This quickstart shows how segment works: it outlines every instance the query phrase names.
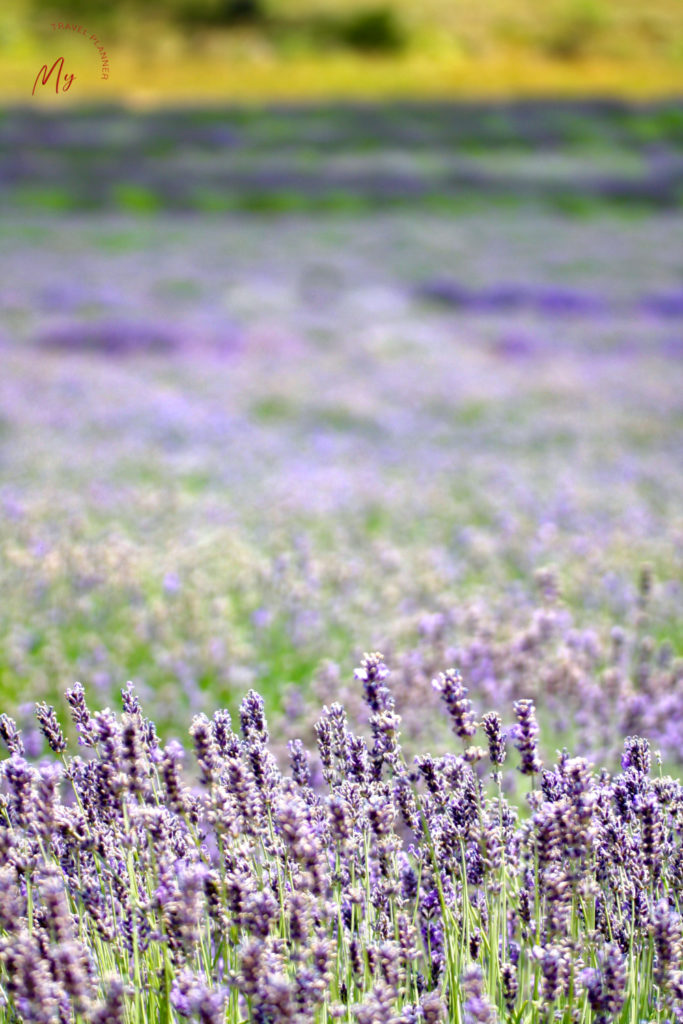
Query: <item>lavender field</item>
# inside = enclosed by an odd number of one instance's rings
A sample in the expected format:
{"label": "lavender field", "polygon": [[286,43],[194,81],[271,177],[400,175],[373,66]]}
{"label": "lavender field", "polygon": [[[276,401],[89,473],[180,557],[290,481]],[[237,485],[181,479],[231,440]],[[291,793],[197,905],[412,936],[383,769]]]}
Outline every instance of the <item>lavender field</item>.
{"label": "lavender field", "polygon": [[[358,1022],[362,1024],[683,1021],[683,626],[682,622],[683,218],[673,177],[667,199],[651,179],[642,204],[615,205],[595,184],[606,167],[635,182],[639,173],[630,141],[601,151],[535,143],[504,154],[500,180],[585,182],[590,204],[549,202],[543,185],[513,204],[484,184],[476,201],[440,206],[414,196],[378,205],[357,157],[342,148],[327,159],[357,184],[361,200],[326,203],[176,207],[150,172],[160,202],[130,184],[125,203],[47,190],[30,138],[5,163],[0,294],[0,735],[7,749],[0,817],[0,1022]],[[395,149],[366,158],[384,174],[443,168],[428,145],[415,151]],[[31,204],[21,201],[19,167],[34,180]],[[173,155],[179,174],[197,141]],[[658,166],[677,167],[675,141]],[[330,170],[303,154],[322,182]]]}

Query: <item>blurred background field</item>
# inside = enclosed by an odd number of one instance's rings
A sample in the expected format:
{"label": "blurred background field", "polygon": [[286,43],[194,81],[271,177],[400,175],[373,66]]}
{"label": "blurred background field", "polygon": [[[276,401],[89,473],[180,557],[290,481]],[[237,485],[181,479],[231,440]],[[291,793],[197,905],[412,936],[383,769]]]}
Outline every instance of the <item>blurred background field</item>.
{"label": "blurred background field", "polygon": [[[614,765],[624,734],[650,736],[669,766],[680,762],[683,707],[682,548],[683,126],[680,4],[665,0],[644,7],[598,0],[488,4],[352,5],[254,0],[143,5],[71,4],[69,22],[96,32],[107,52],[112,77],[98,83],[100,55],[88,38],[49,25],[66,14],[42,1],[5,8],[0,16],[4,107],[0,114],[0,588],[0,708],[17,716],[39,755],[41,736],[29,728],[34,700],[55,701],[78,678],[96,704],[114,704],[129,678],[166,733],[182,731],[193,712],[236,705],[250,685],[265,693],[277,738],[310,733],[313,710],[340,697],[363,716],[352,674],[364,650],[383,650],[406,724],[405,743],[449,741],[430,678],[453,663],[462,670],[478,713],[533,696],[550,741]],[[68,93],[30,92],[39,65],[61,54],[78,75]]]}
{"label": "blurred background field", "polygon": [[265,693],[278,736],[307,733],[312,707],[342,697],[362,715],[351,673],[365,649],[383,649],[406,721],[408,747],[419,734],[444,743],[448,729],[429,684],[433,674],[454,663],[462,669],[479,712],[532,695],[552,739],[613,763],[624,733],[647,733],[670,765],[680,758],[683,715],[681,396],[683,342],[681,108],[673,100],[642,108],[610,103],[283,108],[166,113],[7,110],[3,121],[0,491],[2,522],[0,682],[4,708],[29,723],[34,699],[56,700],[78,678],[96,703],[118,703],[118,690],[131,678],[164,730],[180,730],[194,712],[237,703],[250,685]]}
{"label": "blurred background field", "polygon": [[[77,0],[66,6],[53,0],[15,0],[0,11],[0,87],[5,101],[22,102],[30,93],[37,70],[48,56],[61,54],[78,66],[77,80],[69,94],[58,97],[61,104],[98,100],[142,105],[200,101],[416,97],[543,95],[612,95],[648,98],[680,94],[683,84],[683,3],[679,0],[652,0],[646,5],[630,0],[494,0],[479,5],[453,0],[352,0],[342,5],[334,0],[131,0],[113,4],[98,0]],[[53,28],[51,23],[83,26],[100,40],[110,59],[111,78],[101,82],[98,54],[88,40]],[[43,89],[39,102],[57,102]]]}

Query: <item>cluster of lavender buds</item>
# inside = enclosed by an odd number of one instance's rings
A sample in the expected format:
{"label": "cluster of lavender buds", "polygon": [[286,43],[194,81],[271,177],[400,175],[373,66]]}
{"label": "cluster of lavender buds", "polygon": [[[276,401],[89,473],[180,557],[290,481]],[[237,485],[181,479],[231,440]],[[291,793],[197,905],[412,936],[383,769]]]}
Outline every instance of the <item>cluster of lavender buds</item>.
{"label": "cluster of lavender buds", "polygon": [[[187,750],[174,738],[162,744],[130,685],[123,693],[122,713],[89,710],[82,686],[66,695],[73,723],[64,731],[53,708],[39,703],[35,714],[53,755],[37,764],[28,758],[20,731],[8,715],[0,717],[0,737],[8,752],[0,768],[0,1023],[5,1024],[247,1024],[364,1024],[428,1024],[683,1021],[683,785],[653,769],[648,741],[632,736],[625,738],[621,771],[613,775],[564,750],[545,768],[538,755],[539,728],[531,700],[518,699],[508,726],[496,711],[477,722],[459,673],[449,669],[435,680],[456,735],[447,754],[406,757],[399,742],[400,721],[382,654],[371,654],[356,672],[368,711],[356,730],[340,702],[325,707],[317,723],[315,749],[293,739],[286,764],[271,745],[263,699],[251,690],[240,705],[237,732],[227,709],[194,718]],[[518,768],[528,778],[516,805],[507,798]],[[78,736],[80,755],[70,755],[67,736]],[[512,736],[519,755],[506,751],[506,736]]]}

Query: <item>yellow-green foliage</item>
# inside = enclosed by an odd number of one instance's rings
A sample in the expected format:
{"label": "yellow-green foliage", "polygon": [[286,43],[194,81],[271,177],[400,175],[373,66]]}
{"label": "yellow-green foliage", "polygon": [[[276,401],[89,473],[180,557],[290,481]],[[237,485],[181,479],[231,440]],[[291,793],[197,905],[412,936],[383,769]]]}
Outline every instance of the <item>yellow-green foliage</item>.
{"label": "yellow-green foliage", "polygon": [[131,0],[109,7],[84,2],[70,15],[103,40],[112,66],[109,80],[100,82],[95,57],[83,36],[51,29],[52,20],[67,16],[50,8],[51,0],[22,0],[0,12],[0,86],[5,101],[22,101],[29,97],[37,69],[52,52],[72,54],[79,73],[70,95],[43,95],[36,102],[76,103],[95,98],[143,103],[209,99],[261,100],[283,98],[559,94],[585,93],[646,97],[683,92],[683,0],[651,0],[645,5],[636,0],[487,0],[482,4],[451,0],[348,0],[251,0],[236,5],[247,16],[221,16],[221,7],[233,10],[236,0],[159,0],[154,4]]}

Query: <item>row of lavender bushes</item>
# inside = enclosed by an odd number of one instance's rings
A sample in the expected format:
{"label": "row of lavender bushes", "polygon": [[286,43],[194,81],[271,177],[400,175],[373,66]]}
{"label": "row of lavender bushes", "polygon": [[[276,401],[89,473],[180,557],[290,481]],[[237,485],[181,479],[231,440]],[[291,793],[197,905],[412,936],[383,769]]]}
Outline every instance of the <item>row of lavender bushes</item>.
{"label": "row of lavender bushes", "polygon": [[[55,756],[36,765],[27,761],[20,731],[8,715],[0,717],[0,732],[10,756],[4,760],[0,834],[1,1022],[91,1022],[95,1024],[151,1024],[197,1020],[204,1024],[356,1021],[360,1024],[535,1022],[675,1021],[683,1019],[683,937],[679,907],[683,878],[683,785],[656,768],[646,739],[626,737],[618,775],[562,751],[553,765],[542,764],[534,702],[516,700],[512,729],[493,711],[477,721],[459,672],[449,669],[434,680],[460,752],[407,759],[399,743],[400,723],[382,655],[370,654],[356,672],[368,713],[368,737],[353,731],[341,704],[326,705],[315,727],[317,751],[292,740],[285,773],[273,755],[261,697],[251,690],[241,704],[239,732],[225,710],[195,717],[190,730],[193,758],[176,739],[162,744],[131,686],[123,692],[123,714],[90,711],[79,683],[66,693],[83,756],[72,756],[54,708],[37,704],[37,720]],[[516,807],[505,796],[504,777],[521,772],[527,791]]]}

